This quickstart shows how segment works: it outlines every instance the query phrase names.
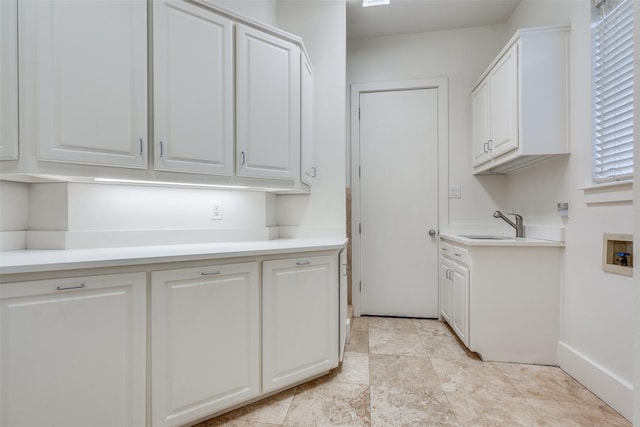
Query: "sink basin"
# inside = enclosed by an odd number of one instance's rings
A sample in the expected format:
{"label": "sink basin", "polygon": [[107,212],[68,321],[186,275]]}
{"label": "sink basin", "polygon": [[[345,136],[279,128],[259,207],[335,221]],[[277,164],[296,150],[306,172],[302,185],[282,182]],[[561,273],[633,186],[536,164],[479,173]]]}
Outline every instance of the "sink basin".
{"label": "sink basin", "polygon": [[513,240],[516,238],[504,236],[490,235],[460,235],[460,237],[479,240]]}

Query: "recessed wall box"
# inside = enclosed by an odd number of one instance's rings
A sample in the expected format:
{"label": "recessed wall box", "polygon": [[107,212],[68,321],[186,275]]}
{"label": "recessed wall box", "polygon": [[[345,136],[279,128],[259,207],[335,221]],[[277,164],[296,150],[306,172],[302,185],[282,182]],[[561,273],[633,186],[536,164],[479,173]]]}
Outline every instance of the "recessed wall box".
{"label": "recessed wall box", "polygon": [[632,235],[624,234],[611,234],[605,233],[603,237],[603,270],[608,272],[630,276],[633,276],[633,239]]}

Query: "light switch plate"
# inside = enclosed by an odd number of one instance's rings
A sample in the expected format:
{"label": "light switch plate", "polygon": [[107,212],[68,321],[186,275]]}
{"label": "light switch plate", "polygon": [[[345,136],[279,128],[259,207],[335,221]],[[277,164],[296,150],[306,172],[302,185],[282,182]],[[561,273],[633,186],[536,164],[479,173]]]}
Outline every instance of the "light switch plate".
{"label": "light switch plate", "polygon": [[459,185],[449,185],[448,196],[449,199],[460,199],[461,197],[461,186]]}

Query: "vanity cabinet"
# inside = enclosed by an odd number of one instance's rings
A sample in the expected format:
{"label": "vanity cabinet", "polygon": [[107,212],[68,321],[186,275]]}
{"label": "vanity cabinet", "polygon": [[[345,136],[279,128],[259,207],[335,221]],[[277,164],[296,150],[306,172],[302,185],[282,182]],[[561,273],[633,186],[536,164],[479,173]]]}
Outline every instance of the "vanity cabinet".
{"label": "vanity cabinet", "polygon": [[267,261],[263,263],[262,315],[263,319],[262,333],[263,353],[262,380],[263,392],[275,391],[328,371],[338,365],[339,349],[339,290],[337,256],[326,255]]}
{"label": "vanity cabinet", "polygon": [[468,250],[459,246],[441,242],[440,294],[441,316],[447,322],[465,345],[469,346],[469,315],[470,271],[468,265]]}
{"label": "vanity cabinet", "polygon": [[21,145],[35,148],[33,155],[37,161],[147,169],[147,2],[89,2],[44,0],[20,2],[19,15],[20,99]]}
{"label": "vanity cabinet", "polygon": [[468,245],[442,237],[441,246],[441,314],[465,345],[472,351],[478,353],[483,360],[488,361],[553,365],[556,363],[559,324],[562,245],[540,241],[527,245],[515,240],[511,243],[499,244],[478,242]]}
{"label": "vanity cabinet", "polygon": [[238,23],[236,30],[237,53],[236,60],[236,108],[237,138],[236,143],[238,156],[237,175],[243,177],[295,180],[300,178],[300,48],[294,44],[253,28]]}
{"label": "vanity cabinet", "polygon": [[17,0],[0,1],[0,160],[13,160],[18,159],[18,73],[18,63],[17,46],[18,42],[17,23]]}
{"label": "vanity cabinet", "polygon": [[23,427],[51,425],[62,426],[120,426],[137,427],[146,425],[146,273],[135,273],[1,284],[0,363],[2,382],[0,389],[0,424],[4,426]]}
{"label": "vanity cabinet", "polygon": [[472,110],[472,131],[471,148],[473,173],[507,173],[555,155],[568,153],[568,38],[569,28],[563,27],[520,29],[474,85],[471,98]]}
{"label": "vanity cabinet", "polygon": [[153,2],[154,38],[154,167],[157,170],[234,176],[234,144],[233,21],[210,10],[185,1],[162,0]]}
{"label": "vanity cabinet", "polygon": [[258,262],[241,263],[152,272],[151,293],[152,421],[153,426],[180,426],[260,395],[260,296]]}

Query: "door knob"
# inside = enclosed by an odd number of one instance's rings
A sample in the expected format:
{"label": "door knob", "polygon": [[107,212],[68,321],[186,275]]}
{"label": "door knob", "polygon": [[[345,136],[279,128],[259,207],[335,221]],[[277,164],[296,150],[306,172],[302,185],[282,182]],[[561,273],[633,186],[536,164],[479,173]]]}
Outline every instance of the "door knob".
{"label": "door knob", "polygon": [[432,229],[430,229],[428,233],[431,236],[436,236],[437,233],[436,230]]}

